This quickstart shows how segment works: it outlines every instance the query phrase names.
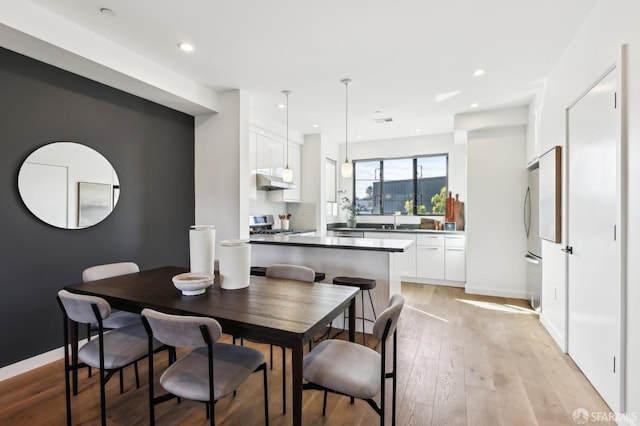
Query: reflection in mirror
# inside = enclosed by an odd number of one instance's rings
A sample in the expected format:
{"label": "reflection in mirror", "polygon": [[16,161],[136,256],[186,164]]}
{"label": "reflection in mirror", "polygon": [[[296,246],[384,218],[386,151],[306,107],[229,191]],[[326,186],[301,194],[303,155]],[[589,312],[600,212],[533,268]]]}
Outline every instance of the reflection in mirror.
{"label": "reflection in mirror", "polygon": [[117,203],[120,189],[117,174],[107,159],[92,148],[73,142],[56,142],[41,147],[29,155],[22,165],[18,175],[18,188],[23,201],[29,210],[42,221],[57,228],[74,229],[85,228],[99,223],[109,215]]}

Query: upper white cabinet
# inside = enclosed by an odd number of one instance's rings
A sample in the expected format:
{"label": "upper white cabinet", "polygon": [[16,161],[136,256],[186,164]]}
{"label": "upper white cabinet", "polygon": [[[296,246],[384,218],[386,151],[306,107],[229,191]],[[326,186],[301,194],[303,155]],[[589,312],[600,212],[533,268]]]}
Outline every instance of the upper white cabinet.
{"label": "upper white cabinet", "polygon": [[525,162],[527,166],[531,165],[537,162],[541,153],[540,130],[541,122],[541,118],[535,102],[532,102],[529,107],[526,135],[526,154]]}
{"label": "upper white cabinet", "polygon": [[263,174],[275,176],[282,176],[284,152],[284,147],[283,143],[273,138],[257,133],[256,136],[256,153],[257,172]]}
{"label": "upper white cabinet", "polygon": [[[249,169],[251,173],[249,187],[249,199],[257,199],[256,175],[259,174],[282,177],[282,172],[287,162],[286,139],[280,137],[274,134],[263,134],[266,132],[250,130],[249,149],[249,157],[250,165]],[[268,191],[267,197],[270,201],[291,202],[301,202],[301,150],[300,146],[290,140],[289,145],[288,159],[289,165],[293,172],[293,182],[295,185],[295,189],[289,190],[276,190]]]}
{"label": "upper white cabinet", "polygon": [[256,178],[257,168],[257,138],[258,134],[255,132],[249,132],[249,169],[250,173],[249,182],[249,198],[255,200],[257,197],[257,182]]}
{"label": "upper white cabinet", "polygon": [[[301,202],[301,151],[298,146],[289,142],[289,166],[293,172],[293,183],[296,188],[289,190],[277,190],[269,191],[268,198],[270,201]],[[274,174],[281,176],[282,174],[282,170],[286,165],[286,146],[285,148],[284,157],[279,167]]]}

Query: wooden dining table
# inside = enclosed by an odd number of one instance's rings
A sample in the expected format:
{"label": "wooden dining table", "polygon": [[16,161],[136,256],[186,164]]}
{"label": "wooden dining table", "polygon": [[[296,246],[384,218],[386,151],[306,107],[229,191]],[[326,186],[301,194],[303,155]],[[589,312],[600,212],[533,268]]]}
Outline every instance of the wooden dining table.
{"label": "wooden dining table", "polygon": [[[101,297],[108,301],[113,308],[138,313],[146,307],[170,314],[204,316],[214,318],[220,323],[225,333],[292,349],[292,412],[294,425],[302,425],[302,397],[304,345],[324,330],[331,321],[347,309],[349,310],[349,340],[354,342],[355,328],[355,298],[358,288],[319,283],[314,284],[282,279],[254,276],[250,276],[250,285],[242,289],[226,290],[220,287],[218,280],[200,296],[184,296],[172,284],[172,277],[188,271],[187,268],[167,266],[131,274],[66,286],[66,290],[75,293]],[[73,345],[72,350],[73,363],[77,363],[77,338],[72,338]],[[77,389],[77,371],[74,371],[74,385]]]}

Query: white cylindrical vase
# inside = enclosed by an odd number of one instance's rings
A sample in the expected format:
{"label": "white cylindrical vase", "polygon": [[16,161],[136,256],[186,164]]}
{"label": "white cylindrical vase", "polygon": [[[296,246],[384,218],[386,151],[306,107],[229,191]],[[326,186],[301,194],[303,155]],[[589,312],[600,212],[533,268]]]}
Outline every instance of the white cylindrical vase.
{"label": "white cylindrical vase", "polygon": [[189,231],[190,257],[190,271],[193,273],[205,273],[214,274],[215,243],[215,226],[195,225]]}
{"label": "white cylindrical vase", "polygon": [[251,247],[248,240],[226,240],[220,242],[219,265],[219,275],[221,288],[231,290],[244,288],[249,286],[250,280],[251,256]]}

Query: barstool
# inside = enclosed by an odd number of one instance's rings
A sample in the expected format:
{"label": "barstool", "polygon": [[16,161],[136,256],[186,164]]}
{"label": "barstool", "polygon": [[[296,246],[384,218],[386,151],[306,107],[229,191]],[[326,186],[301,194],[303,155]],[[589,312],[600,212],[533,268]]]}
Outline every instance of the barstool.
{"label": "barstool", "polygon": [[[361,296],[361,307],[362,317],[356,317],[356,319],[362,319],[363,346],[364,344],[366,347],[365,328],[365,321],[374,322],[377,317],[371,295],[370,290],[376,288],[376,280],[358,277],[337,276],[333,278],[333,284],[347,286],[351,286],[359,288]],[[364,313],[364,293],[365,289],[368,293],[374,317],[374,319],[365,318]],[[345,314],[345,322],[347,317]]]}

